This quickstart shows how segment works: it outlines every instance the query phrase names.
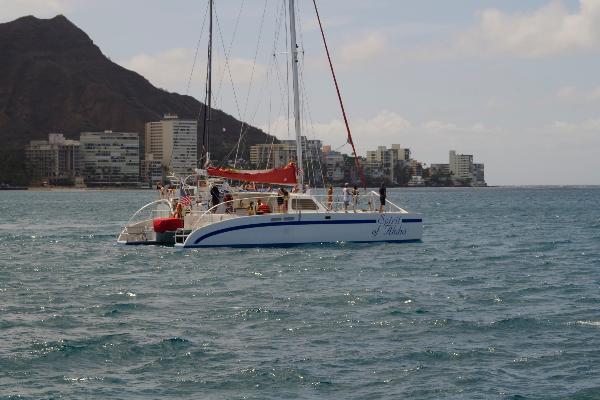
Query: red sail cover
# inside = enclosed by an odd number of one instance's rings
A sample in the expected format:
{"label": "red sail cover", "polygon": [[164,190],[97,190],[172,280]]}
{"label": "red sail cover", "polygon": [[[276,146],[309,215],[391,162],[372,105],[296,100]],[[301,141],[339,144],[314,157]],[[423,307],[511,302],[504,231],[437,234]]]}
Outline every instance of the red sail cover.
{"label": "red sail cover", "polygon": [[222,168],[208,167],[207,171],[210,176],[215,176],[222,177],[234,180],[249,182],[292,185],[296,184],[296,168],[295,163],[289,163],[286,167],[264,170],[240,170],[228,168]]}

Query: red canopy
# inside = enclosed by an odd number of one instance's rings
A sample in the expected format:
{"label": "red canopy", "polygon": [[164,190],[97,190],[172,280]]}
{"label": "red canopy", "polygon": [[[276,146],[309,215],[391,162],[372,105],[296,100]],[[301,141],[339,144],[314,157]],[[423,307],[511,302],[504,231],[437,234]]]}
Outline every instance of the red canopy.
{"label": "red canopy", "polygon": [[236,180],[249,182],[292,185],[296,184],[296,168],[295,163],[290,163],[282,168],[277,168],[265,170],[240,170],[229,168],[222,168],[208,167],[207,171],[210,176],[216,176]]}

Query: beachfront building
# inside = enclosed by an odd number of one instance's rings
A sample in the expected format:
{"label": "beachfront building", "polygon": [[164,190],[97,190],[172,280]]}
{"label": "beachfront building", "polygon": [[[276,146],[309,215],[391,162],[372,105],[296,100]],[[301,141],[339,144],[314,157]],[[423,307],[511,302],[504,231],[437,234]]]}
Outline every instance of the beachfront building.
{"label": "beachfront building", "polygon": [[163,183],[163,169],[161,160],[154,160],[152,154],[146,154],[146,159],[140,161],[140,176],[142,182],[148,184],[149,187],[155,187],[158,185]]}
{"label": "beachfront building", "polygon": [[454,179],[465,181],[473,181],[473,155],[457,154],[455,150],[450,150],[449,155],[449,161],[450,171]]}
{"label": "beachfront building", "polygon": [[474,180],[473,185],[476,186],[487,186],[487,183],[485,182],[484,165],[483,163],[475,163],[473,164],[474,176]]}
{"label": "beachfront building", "polygon": [[128,133],[114,132],[110,131],[100,132],[83,132],[80,136],[80,148],[84,181],[89,186],[128,186],[135,185],[139,182],[140,164],[139,139],[138,133]]}
{"label": "beachfront building", "polygon": [[481,163],[473,164],[473,155],[461,154],[457,154],[454,150],[450,150],[449,155],[449,168],[453,179],[462,183],[469,183],[474,186],[486,186],[484,175],[484,164]]}
{"label": "beachfront building", "polygon": [[365,168],[372,179],[385,179],[391,183],[397,183],[398,179],[398,168],[410,163],[410,149],[403,148],[398,144],[393,144],[389,149],[385,146],[378,146],[376,150],[367,151],[366,163]]}
{"label": "beachfront building", "polygon": [[[295,162],[296,158],[296,140],[282,140],[278,143],[266,144],[260,144],[252,145],[250,149],[250,161],[253,166],[260,169],[267,168],[277,168],[285,166],[290,162]],[[322,142],[319,140],[310,140],[302,136],[303,159],[305,163],[318,162],[322,159]]]}
{"label": "beachfront building", "polygon": [[25,146],[26,165],[35,181],[58,185],[67,185],[75,183],[76,178],[79,177],[81,171],[80,164],[80,143],[75,140],[67,140],[62,133],[52,133],[48,135],[48,140],[34,140]]}
{"label": "beachfront building", "polygon": [[341,182],[344,178],[345,174],[344,155],[340,152],[331,149],[331,145],[324,145],[322,149],[323,159],[322,163],[325,177],[328,183]]}
{"label": "beachfront building", "polygon": [[450,165],[446,163],[434,163],[430,164],[430,175],[435,175],[446,176],[450,175]]}
{"label": "beachfront building", "polygon": [[197,121],[192,119],[181,119],[177,115],[167,114],[159,121],[145,123],[145,160],[160,161],[165,172],[171,172],[183,177],[187,175],[192,174],[197,166]]}

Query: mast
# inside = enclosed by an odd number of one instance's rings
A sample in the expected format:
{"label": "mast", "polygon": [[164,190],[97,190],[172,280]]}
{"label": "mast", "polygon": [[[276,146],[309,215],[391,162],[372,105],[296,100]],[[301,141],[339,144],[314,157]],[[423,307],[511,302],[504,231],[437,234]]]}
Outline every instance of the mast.
{"label": "mast", "polygon": [[294,108],[295,130],[296,136],[297,180],[301,190],[303,187],[303,182],[304,174],[302,153],[301,130],[300,114],[299,95],[298,72],[298,48],[296,40],[295,15],[295,9],[294,0],[289,0],[290,37],[291,62],[292,66],[293,84]]}
{"label": "mast", "polygon": [[212,106],[211,107],[212,99],[212,61],[213,17],[213,0],[209,0],[209,12],[210,16],[209,21],[209,35],[208,44],[206,90],[203,131],[203,149],[205,152],[205,158],[204,167],[208,166],[210,162],[209,140],[210,134],[210,126]]}

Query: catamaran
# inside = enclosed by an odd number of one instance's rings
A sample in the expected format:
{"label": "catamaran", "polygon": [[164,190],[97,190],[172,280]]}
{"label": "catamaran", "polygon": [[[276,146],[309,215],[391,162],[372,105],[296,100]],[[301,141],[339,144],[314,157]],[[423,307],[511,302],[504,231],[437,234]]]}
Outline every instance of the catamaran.
{"label": "catamaran", "polygon": [[[409,211],[380,196],[378,192],[373,191],[360,194],[360,202],[355,196],[351,205],[347,190],[343,199],[334,199],[331,194],[319,195],[304,191],[304,178],[298,73],[298,44],[296,40],[295,0],[288,0],[289,30],[296,144],[296,162],[283,167],[266,170],[244,170],[211,167],[201,170],[195,185],[187,185],[182,180],[176,195],[160,199],[144,206],[133,215],[119,235],[118,242],[124,244],[166,244],[184,248],[213,247],[221,246],[248,247],[350,242],[398,242],[417,241],[422,238],[422,214]],[[315,0],[313,0],[316,14],[345,123],[357,167],[361,171],[325,37]],[[207,79],[207,104],[204,124],[205,130],[210,122],[213,0],[209,0],[210,19]],[[300,189],[290,193],[286,191],[258,191],[244,185],[238,190],[229,185],[226,180],[295,187]],[[227,193],[223,199],[217,199],[210,193],[214,190]],[[209,163],[210,157],[207,149],[205,160]]]}

